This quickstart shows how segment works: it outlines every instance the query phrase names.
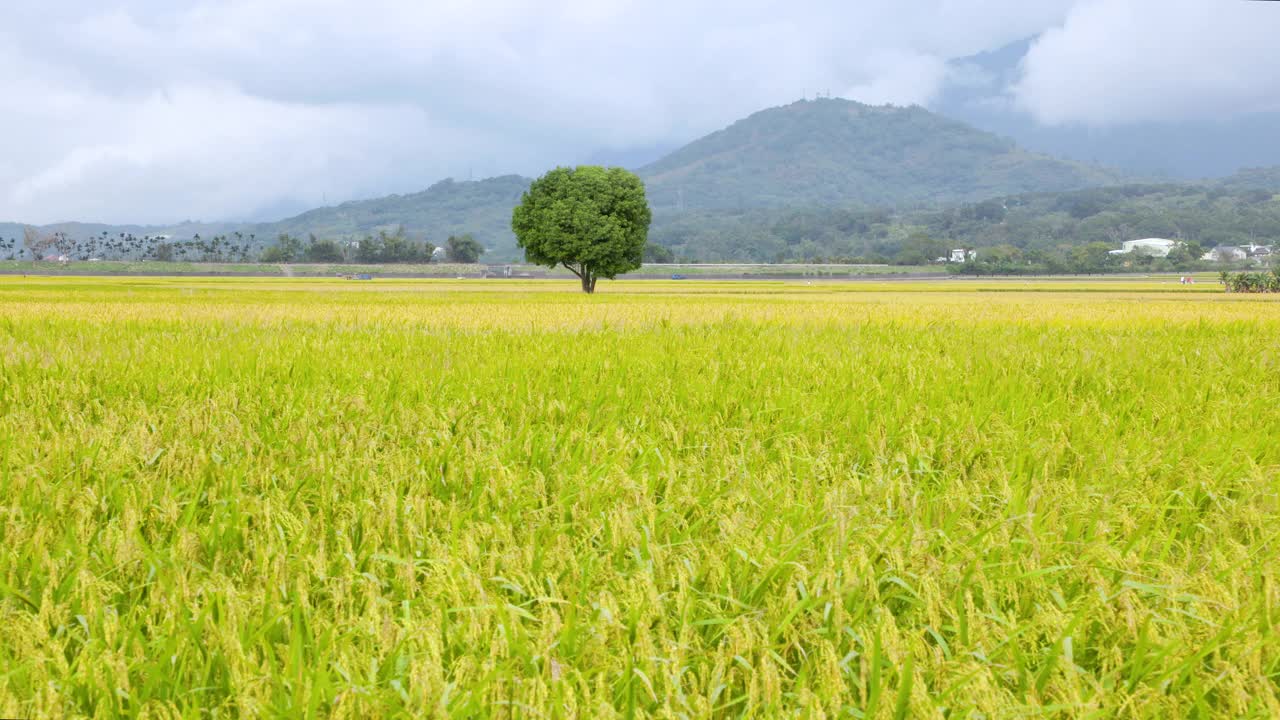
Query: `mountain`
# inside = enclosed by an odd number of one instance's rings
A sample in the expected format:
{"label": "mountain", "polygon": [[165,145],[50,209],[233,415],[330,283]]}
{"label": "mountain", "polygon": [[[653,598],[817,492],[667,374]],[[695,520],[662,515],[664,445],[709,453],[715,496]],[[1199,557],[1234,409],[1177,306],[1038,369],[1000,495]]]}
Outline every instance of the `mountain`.
{"label": "mountain", "polygon": [[[656,212],[654,235],[661,242],[665,225],[673,224],[679,211],[838,206],[897,206],[969,201],[1019,193],[1065,190],[1115,183],[1117,176],[1110,171],[1023,151],[1009,141],[918,108],[875,107],[844,100],[820,99],[764,110],[687,145],[639,169]],[[349,238],[397,226],[437,242],[448,235],[471,231],[490,251],[485,257],[496,262],[520,257],[509,228],[510,211],[530,182],[526,177],[507,176],[472,182],[443,181],[419,193],[352,202],[335,207],[317,209],[283,221],[253,227],[257,238],[272,238],[281,233]]]}
{"label": "mountain", "polygon": [[1061,191],[1115,183],[1119,175],[1108,170],[1027,152],[1007,140],[916,107],[871,106],[840,99],[817,99],[761,111],[694,142],[639,170],[656,209],[744,209],[764,207],[837,205],[892,206],[977,200],[1016,193]]}

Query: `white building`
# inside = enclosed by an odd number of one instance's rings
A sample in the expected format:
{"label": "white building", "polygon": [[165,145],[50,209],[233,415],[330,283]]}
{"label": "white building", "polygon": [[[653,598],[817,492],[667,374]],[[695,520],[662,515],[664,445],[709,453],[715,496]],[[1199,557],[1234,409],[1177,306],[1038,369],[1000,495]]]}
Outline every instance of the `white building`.
{"label": "white building", "polygon": [[1146,238],[1122,242],[1122,249],[1109,251],[1113,255],[1124,255],[1136,252],[1140,254],[1156,257],[1167,257],[1174,248],[1181,244],[1179,241],[1159,238]]}
{"label": "white building", "polygon": [[1233,246],[1219,246],[1210,251],[1203,256],[1202,260],[1217,262],[1237,262],[1245,260],[1249,257],[1249,252],[1242,248]]}
{"label": "white building", "polygon": [[976,251],[972,250],[967,250],[963,248],[952,249],[949,258],[949,262],[956,262],[961,263],[974,260],[976,257]]}

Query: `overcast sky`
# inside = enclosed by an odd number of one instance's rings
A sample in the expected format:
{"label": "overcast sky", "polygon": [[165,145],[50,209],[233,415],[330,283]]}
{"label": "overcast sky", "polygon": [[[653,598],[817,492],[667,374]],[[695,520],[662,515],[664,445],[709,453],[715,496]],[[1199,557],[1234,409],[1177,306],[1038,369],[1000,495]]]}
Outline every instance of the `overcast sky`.
{"label": "overcast sky", "polygon": [[958,59],[1036,35],[1015,79],[993,91],[995,98],[1045,124],[1115,125],[1225,117],[1280,109],[1280,4],[1231,0],[832,0],[828,1],[588,0],[5,0],[0,5],[0,83],[6,102],[0,117],[0,220],[136,222],[262,218],[328,202],[419,190],[440,179],[535,173],[607,151],[680,144],[762,108],[822,92],[868,102],[927,105],[950,83],[974,82]]}

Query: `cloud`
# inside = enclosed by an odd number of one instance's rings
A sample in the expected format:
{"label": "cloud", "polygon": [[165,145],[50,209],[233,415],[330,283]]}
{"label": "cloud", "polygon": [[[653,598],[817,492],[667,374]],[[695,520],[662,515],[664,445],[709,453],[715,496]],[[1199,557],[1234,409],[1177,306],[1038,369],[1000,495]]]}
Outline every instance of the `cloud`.
{"label": "cloud", "polygon": [[4,119],[7,164],[0,164],[0,209],[23,221],[44,222],[78,219],[118,222],[237,219],[256,217],[263,207],[300,206],[419,189],[442,174],[497,173],[508,163],[524,166],[535,162],[538,156],[517,143],[441,123],[420,106],[406,103],[301,103],[254,96],[227,84],[172,85],[143,94],[111,95],[68,83],[61,91],[44,95],[40,104],[22,103]]}
{"label": "cloud", "polygon": [[[1049,30],[1030,52],[1014,98],[1044,122],[1115,122],[1149,115],[1261,106],[1277,94],[1273,66],[1245,74],[1241,63],[1260,63],[1277,12],[1200,11],[1192,0],[1158,3],[1136,0],[991,0],[921,0],[907,5],[889,0],[739,0],[731,9],[711,0],[122,0],[102,4],[89,0],[10,0],[0,7],[0,84],[12,101],[0,117],[0,219],[43,222],[71,219],[117,222],[235,219],[285,205],[307,205],[421,189],[442,178],[540,172],[553,165],[583,161],[598,151],[678,145],[760,109],[824,90],[867,102],[930,103],[950,84],[985,82],[951,61]],[[1143,18],[1158,6],[1177,18]]]}
{"label": "cloud", "polygon": [[869,65],[870,72],[867,81],[846,90],[842,95],[865,103],[879,105],[890,104],[899,105],[926,104],[936,96],[948,76],[947,62],[937,56],[896,52],[889,52],[872,59]]}
{"label": "cloud", "polygon": [[86,217],[131,218],[155,214],[155,204],[180,197],[182,217],[221,218],[245,216],[265,202],[278,202],[280,198],[359,194],[391,180],[405,167],[439,158],[430,144],[416,139],[429,122],[420,109],[408,107],[302,106],[251,97],[230,88],[178,87],[137,99],[122,100],[88,94],[75,101],[75,115],[104,118],[103,127],[50,157],[35,172],[12,181],[8,201],[19,207],[73,207]]}
{"label": "cloud", "polygon": [[1019,106],[1045,124],[1080,124],[1098,126],[1143,122],[1228,117],[1280,109],[1280,65],[1277,61],[1276,39],[1280,37],[1280,4],[1265,2],[1182,0],[1086,0],[1072,9],[1062,24],[1046,31],[1029,50],[1023,64],[1023,76],[1012,92]]}

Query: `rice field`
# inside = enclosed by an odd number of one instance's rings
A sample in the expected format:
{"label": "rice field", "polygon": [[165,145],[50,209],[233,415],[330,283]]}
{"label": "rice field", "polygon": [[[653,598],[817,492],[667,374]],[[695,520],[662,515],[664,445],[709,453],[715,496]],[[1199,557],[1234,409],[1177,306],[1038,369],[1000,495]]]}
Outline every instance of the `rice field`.
{"label": "rice field", "polygon": [[1280,301],[1165,281],[819,283],[622,282],[585,297],[561,283],[0,277],[0,717],[37,718],[739,718],[1185,718],[1280,717]]}

